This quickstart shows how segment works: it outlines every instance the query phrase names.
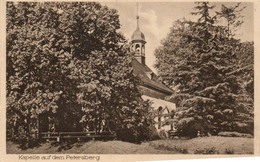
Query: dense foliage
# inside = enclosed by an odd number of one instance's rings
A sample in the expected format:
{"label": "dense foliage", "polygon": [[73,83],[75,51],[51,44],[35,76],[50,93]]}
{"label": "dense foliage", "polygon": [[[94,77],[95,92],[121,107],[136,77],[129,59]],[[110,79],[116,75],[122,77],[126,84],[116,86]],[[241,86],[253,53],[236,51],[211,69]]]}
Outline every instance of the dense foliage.
{"label": "dense foliage", "polygon": [[[253,133],[253,43],[247,42],[240,42],[240,40],[234,39],[230,33],[232,24],[238,21],[235,16],[228,17],[228,26],[217,24],[219,18],[225,18],[226,12],[222,7],[222,11],[211,17],[210,12],[215,6],[210,6],[208,2],[201,2],[196,4],[194,15],[199,16],[198,21],[194,22],[185,20],[179,20],[175,22],[168,35],[162,42],[162,45],[156,49],[155,53],[157,60],[156,67],[161,78],[168,86],[175,87],[176,91],[172,97],[175,101],[178,107],[178,111],[175,116],[176,120],[175,126],[181,135],[194,137],[200,135],[216,134],[221,131],[235,131],[247,133]],[[230,10],[228,14],[236,14]]]}
{"label": "dense foliage", "polygon": [[[152,120],[148,117],[149,103],[144,103],[141,99],[137,86],[138,80],[134,77],[131,65],[131,57],[128,53],[124,37],[117,31],[120,27],[118,15],[116,10],[103,6],[98,3],[60,3],[44,2],[46,3],[22,2],[17,3],[11,2],[7,2],[7,9],[7,126],[8,130],[13,130],[15,135],[21,138],[21,133],[16,132],[21,131],[26,133],[28,139],[33,125],[38,125],[40,131],[50,131],[55,124],[55,131],[79,131],[88,130],[97,132],[107,130],[116,132],[119,139],[136,141],[146,139],[145,129],[151,124]],[[130,132],[127,138],[120,136],[123,132]]]}

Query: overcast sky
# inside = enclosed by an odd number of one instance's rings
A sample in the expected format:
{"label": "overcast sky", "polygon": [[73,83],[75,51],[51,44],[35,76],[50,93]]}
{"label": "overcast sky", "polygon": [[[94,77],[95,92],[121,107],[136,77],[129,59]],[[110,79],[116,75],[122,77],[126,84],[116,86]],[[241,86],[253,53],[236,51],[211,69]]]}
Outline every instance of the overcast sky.
{"label": "overcast sky", "polygon": [[[196,20],[196,16],[190,14],[193,10],[195,4],[190,2],[146,2],[140,3],[139,1],[139,18],[140,30],[144,33],[146,41],[146,63],[152,70],[156,72],[153,66],[155,62],[154,50],[160,45],[160,41],[165,38],[168,32],[174,21],[184,18],[192,20]],[[114,9],[118,10],[121,26],[121,30],[125,37],[130,41],[132,35],[136,28],[136,10],[137,2],[103,2],[102,4]],[[242,12],[244,23],[238,32],[238,37],[242,39],[242,41],[253,41],[253,3],[242,3],[240,7],[247,6]],[[216,5],[215,10],[219,10],[221,6],[221,3],[209,3]],[[222,3],[228,6],[233,6],[237,3]]]}

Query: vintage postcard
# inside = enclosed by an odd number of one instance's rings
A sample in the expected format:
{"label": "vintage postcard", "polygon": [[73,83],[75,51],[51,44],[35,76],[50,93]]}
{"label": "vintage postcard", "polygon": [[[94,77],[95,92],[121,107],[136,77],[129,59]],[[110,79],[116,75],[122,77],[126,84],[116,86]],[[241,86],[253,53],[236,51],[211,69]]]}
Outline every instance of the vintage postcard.
{"label": "vintage postcard", "polygon": [[10,1],[1,1],[1,133],[1,152],[0,161],[142,161],[234,157],[246,157],[259,156],[260,151],[259,138],[258,84],[259,38],[259,1],[140,1],[24,1]]}

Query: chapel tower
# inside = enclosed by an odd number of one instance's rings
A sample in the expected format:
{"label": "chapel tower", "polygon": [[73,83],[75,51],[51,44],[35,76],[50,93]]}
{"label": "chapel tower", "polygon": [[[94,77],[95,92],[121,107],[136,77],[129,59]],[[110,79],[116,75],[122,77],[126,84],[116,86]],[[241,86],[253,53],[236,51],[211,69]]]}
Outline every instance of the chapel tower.
{"label": "chapel tower", "polygon": [[138,9],[138,5],[137,7],[137,18],[136,16],[137,22],[137,27],[135,31],[132,35],[131,40],[131,51],[135,53],[134,54],[135,57],[140,63],[145,65],[145,45],[146,43],[144,34],[142,33],[139,27],[139,22]]}

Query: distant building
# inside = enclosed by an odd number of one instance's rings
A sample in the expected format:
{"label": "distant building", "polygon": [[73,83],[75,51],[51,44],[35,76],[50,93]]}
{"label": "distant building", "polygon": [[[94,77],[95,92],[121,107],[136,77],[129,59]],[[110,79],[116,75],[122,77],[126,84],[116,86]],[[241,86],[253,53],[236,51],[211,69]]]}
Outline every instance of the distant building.
{"label": "distant building", "polygon": [[132,62],[133,70],[134,68],[134,74],[140,77],[141,83],[140,87],[142,95],[144,96],[141,97],[145,100],[149,100],[153,102],[152,106],[154,110],[158,112],[158,116],[155,118],[157,131],[158,130],[159,131],[163,129],[167,131],[172,129],[172,125],[168,123],[169,119],[171,119],[176,108],[175,104],[171,102],[165,100],[165,98],[171,95],[172,95],[173,91],[168,87],[162,83],[158,80],[158,76],[146,65],[145,58],[145,46],[146,42],[145,40],[145,36],[141,31],[139,27],[139,16],[137,16],[137,27],[133,34],[132,33],[131,41],[131,45],[130,49],[133,54],[134,52],[134,58]]}

